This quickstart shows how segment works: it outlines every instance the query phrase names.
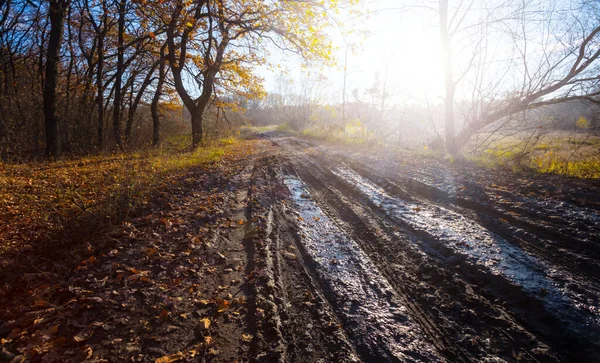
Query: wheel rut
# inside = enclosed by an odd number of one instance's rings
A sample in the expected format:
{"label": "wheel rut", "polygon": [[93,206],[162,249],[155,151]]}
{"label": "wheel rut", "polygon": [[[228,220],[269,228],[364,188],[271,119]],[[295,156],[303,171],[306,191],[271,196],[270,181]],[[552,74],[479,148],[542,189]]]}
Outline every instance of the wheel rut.
{"label": "wheel rut", "polygon": [[[593,340],[598,334],[592,302],[591,311],[583,304],[573,306],[570,296],[554,286],[561,279],[545,274],[546,265],[541,263],[513,238],[505,237],[460,207],[448,208],[413,194],[396,185],[393,193],[386,178],[360,170],[354,171],[337,159],[295,140],[277,139],[276,144],[282,148],[289,166],[288,173],[301,179],[323,213],[349,235],[366,254],[389,283],[396,297],[407,307],[408,315],[421,327],[430,343],[446,358],[452,361],[469,361],[485,359],[518,359],[528,361],[586,360],[599,349]],[[456,225],[444,226],[444,219],[449,219]],[[570,327],[568,332],[563,330],[565,324]],[[477,237],[484,234],[483,242]],[[489,241],[496,243],[491,249]],[[423,213],[425,218],[416,219]]]}

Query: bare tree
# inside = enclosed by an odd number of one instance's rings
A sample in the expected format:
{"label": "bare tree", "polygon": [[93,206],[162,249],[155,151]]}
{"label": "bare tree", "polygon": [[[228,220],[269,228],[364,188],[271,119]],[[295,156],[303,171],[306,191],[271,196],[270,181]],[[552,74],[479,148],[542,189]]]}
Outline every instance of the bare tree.
{"label": "bare tree", "polygon": [[48,43],[48,47],[46,59],[46,67],[44,87],[44,111],[47,155],[54,156],[58,154],[58,131],[57,100],[56,94],[58,73],[59,57],[62,40],[66,10],[69,5],[69,0],[51,0],[49,7],[49,16],[51,25]]}

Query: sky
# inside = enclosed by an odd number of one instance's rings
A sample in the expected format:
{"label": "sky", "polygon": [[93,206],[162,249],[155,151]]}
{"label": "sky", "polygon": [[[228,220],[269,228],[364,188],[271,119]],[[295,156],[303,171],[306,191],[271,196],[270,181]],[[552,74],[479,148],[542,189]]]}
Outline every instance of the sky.
{"label": "sky", "polygon": [[[347,78],[346,94],[348,100],[354,100],[353,90],[357,89],[359,97],[366,98],[365,90],[373,86],[378,78],[381,84],[387,79],[387,92],[396,102],[417,103],[440,101],[444,90],[439,32],[436,22],[436,14],[426,10],[418,9],[402,10],[398,9],[400,1],[386,0],[368,1],[369,14],[358,19],[344,20],[344,24],[355,29],[367,31],[342,36],[340,28],[332,28],[329,35],[337,49],[335,53],[338,66],[322,70],[300,67],[300,61],[294,56],[287,54],[283,55],[273,49],[272,59],[287,69],[287,78],[291,78],[298,86],[306,77],[306,73],[321,73],[327,78],[328,90],[333,102],[340,102],[343,88],[343,69],[347,43],[348,45]],[[266,91],[273,92],[277,90],[278,73],[263,67],[258,73],[265,78]]]}
{"label": "sky", "polygon": [[[439,5],[436,0],[362,0],[363,15],[349,19],[339,14],[339,22],[349,29],[357,30],[354,34],[342,36],[342,31],[335,27],[329,30],[329,35],[337,49],[336,53],[337,67],[326,69],[302,69],[298,58],[289,54],[283,55],[274,50],[272,60],[283,65],[288,71],[287,77],[293,79],[299,90],[308,72],[323,74],[327,79],[328,103],[339,103],[342,99],[344,58],[347,46],[352,50],[348,52],[346,99],[353,102],[356,94],[362,101],[370,101],[366,90],[373,87],[378,79],[380,86],[386,80],[389,105],[429,105],[442,103],[444,96],[444,81],[438,11],[414,4],[425,4],[435,8]],[[453,77],[456,81],[464,71],[474,54],[480,67],[472,67],[467,77],[461,80],[457,87],[457,99],[470,100],[476,76],[481,76],[482,82],[478,88],[493,91],[487,97],[502,97],[504,93],[519,90],[528,67],[539,67],[540,75],[552,65],[545,63],[544,49],[553,51],[551,63],[562,57],[561,50],[572,35],[575,39],[580,35],[568,26],[576,15],[569,1],[533,0],[527,3],[528,18],[525,25],[518,23],[518,18],[505,12],[514,10],[514,6],[507,7],[505,0],[478,0],[474,3],[450,0],[450,18],[459,7],[457,19],[466,14],[460,32],[452,40]],[[278,89],[277,84],[280,74],[264,67],[258,73],[265,78],[266,91],[273,92]],[[501,23],[487,22],[480,20],[491,14],[498,17],[506,16],[509,20]],[[526,52],[526,66],[519,55],[521,51]],[[482,44],[481,53],[474,50],[479,40]],[[553,72],[560,73],[562,69],[557,67]],[[556,7],[563,12],[550,11]],[[570,19],[561,19],[565,13]],[[483,30],[488,36],[479,36]],[[553,34],[546,28],[551,25]]]}

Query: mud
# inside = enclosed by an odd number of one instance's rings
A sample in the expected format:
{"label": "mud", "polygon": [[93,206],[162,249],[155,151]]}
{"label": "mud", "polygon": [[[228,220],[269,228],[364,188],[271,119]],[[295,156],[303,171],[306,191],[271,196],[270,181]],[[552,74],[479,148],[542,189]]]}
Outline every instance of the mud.
{"label": "mud", "polygon": [[[241,154],[211,167],[210,171],[192,170],[170,189],[165,189],[122,230],[113,231],[111,248],[77,267],[64,284],[64,298],[50,300],[63,308],[40,310],[34,306],[10,315],[7,325],[0,325],[3,347],[27,355],[30,362],[63,361],[115,362],[119,361],[252,362],[595,362],[600,352],[600,183],[485,169],[470,165],[379,150],[361,150],[321,145],[292,137],[267,133]],[[19,336],[17,327],[28,327],[35,318],[34,327]],[[42,342],[34,353],[30,347]]]}
{"label": "mud", "polygon": [[[266,163],[265,180],[273,192],[270,200],[269,221],[278,236],[270,251],[276,285],[274,300],[287,307],[286,317],[302,314],[289,299],[294,274],[285,270],[300,267],[310,295],[319,297],[329,319],[339,325],[339,344],[347,353],[343,360],[383,361],[593,361],[600,350],[600,324],[597,241],[600,230],[598,197],[587,190],[579,197],[576,181],[564,180],[565,199],[552,192],[556,179],[521,179],[522,188],[515,187],[513,178],[481,179],[485,172],[470,165],[471,173],[465,172],[465,165],[432,165],[426,161],[404,163],[395,155],[366,155],[339,148],[326,147],[302,140],[274,135],[262,135],[275,146]],[[282,325],[281,346],[290,346],[291,336]],[[285,361],[308,361],[302,355],[288,354]],[[331,358],[332,343],[324,341],[324,355]],[[308,334],[316,327],[308,323]]]}

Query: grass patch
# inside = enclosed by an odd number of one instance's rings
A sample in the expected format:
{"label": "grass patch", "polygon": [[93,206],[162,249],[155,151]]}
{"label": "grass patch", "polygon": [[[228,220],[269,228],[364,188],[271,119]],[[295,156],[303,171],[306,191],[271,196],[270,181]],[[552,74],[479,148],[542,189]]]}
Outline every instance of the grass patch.
{"label": "grass patch", "polygon": [[550,134],[539,139],[533,143],[524,142],[517,140],[492,143],[484,151],[467,156],[471,159],[486,167],[510,167],[514,169],[526,169],[541,173],[550,173],[581,178],[600,178],[600,138],[592,135],[575,135],[579,137],[566,137],[562,135],[554,135]]}
{"label": "grass patch", "polygon": [[171,137],[161,149],[130,153],[105,154],[53,161],[35,162],[20,164],[0,164],[0,218],[3,222],[0,226],[0,262],[6,254],[36,247],[36,243],[46,241],[58,244],[62,238],[62,233],[86,216],[96,223],[102,222],[117,223],[125,219],[133,207],[142,202],[148,194],[166,183],[174,182],[174,178],[191,168],[217,162],[242,142],[232,138],[214,141],[191,152],[185,150],[189,142],[189,137]]}
{"label": "grass patch", "polygon": [[333,128],[313,127],[304,129],[300,134],[300,136],[310,139],[325,142],[344,145],[357,146],[373,146],[379,144],[373,133],[360,124],[354,125],[349,124],[342,128]]}

